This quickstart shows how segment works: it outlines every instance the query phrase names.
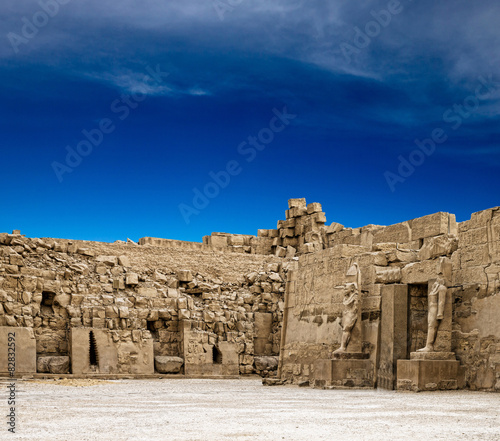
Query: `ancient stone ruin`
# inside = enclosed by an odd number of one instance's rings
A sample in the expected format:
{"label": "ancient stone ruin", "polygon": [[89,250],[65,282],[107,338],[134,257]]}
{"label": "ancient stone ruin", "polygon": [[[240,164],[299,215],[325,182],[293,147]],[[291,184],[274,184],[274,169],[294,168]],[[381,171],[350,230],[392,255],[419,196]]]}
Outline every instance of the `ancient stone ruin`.
{"label": "ancient stone ruin", "polygon": [[306,204],[305,199],[290,199],[285,221],[279,220],[276,229],[260,229],[257,236],[215,233],[197,243],[145,237],[137,243],[119,241],[113,244],[55,239],[29,239],[17,231],[0,237],[0,375],[8,375],[7,338],[15,331],[17,376],[146,377],[154,376],[221,377],[255,374],[265,377],[264,384],[292,383],[320,388],[383,388],[415,391],[461,389],[500,391],[500,207],[473,214],[469,221],[457,223],[454,215],[442,212],[388,226],[370,225],[352,230],[337,223],[327,225],[320,203]]}

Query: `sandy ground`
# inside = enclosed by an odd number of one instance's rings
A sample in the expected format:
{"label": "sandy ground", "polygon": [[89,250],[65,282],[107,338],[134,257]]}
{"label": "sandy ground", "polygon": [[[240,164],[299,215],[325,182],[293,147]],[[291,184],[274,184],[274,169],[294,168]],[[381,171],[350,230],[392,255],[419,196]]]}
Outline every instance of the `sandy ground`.
{"label": "sandy ground", "polygon": [[[259,380],[189,380],[55,381],[18,382],[18,426],[16,435],[10,435],[4,422],[0,431],[0,440],[116,440],[215,440],[305,440],[310,441],[329,440],[500,440],[500,394],[464,392],[412,393],[398,393],[386,391],[327,391],[293,387],[263,387]],[[6,382],[2,382],[0,396],[0,413],[6,416],[7,404]]]}

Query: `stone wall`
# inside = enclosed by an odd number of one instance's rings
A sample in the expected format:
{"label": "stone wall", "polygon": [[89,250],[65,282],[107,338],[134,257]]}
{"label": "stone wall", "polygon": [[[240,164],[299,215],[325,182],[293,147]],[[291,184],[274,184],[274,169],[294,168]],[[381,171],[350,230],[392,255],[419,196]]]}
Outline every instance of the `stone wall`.
{"label": "stone wall", "polygon": [[[224,360],[232,360],[230,372],[249,374],[255,372],[254,362],[255,314],[266,313],[271,317],[271,325],[261,350],[272,355],[278,355],[287,262],[277,257],[234,253],[222,253],[216,250],[192,249],[188,247],[159,247],[146,243],[142,246],[131,243],[110,244],[52,239],[31,239],[18,234],[0,234],[0,327],[30,329],[36,340],[36,355],[38,359],[72,359],[67,369],[77,374],[103,373],[108,374],[154,374],[153,357],[172,357],[184,359],[192,354],[184,352],[190,345],[183,341],[186,322],[192,334],[203,335],[198,349],[204,350],[209,343],[225,352]],[[215,371],[206,366],[202,369],[190,370],[196,374],[229,375],[229,370]],[[91,330],[99,360],[92,364],[89,360]],[[46,372],[46,366],[38,371]]]}
{"label": "stone wall", "polygon": [[466,380],[470,389],[487,390],[500,390],[500,208],[498,207],[473,214],[469,220],[459,224],[458,241],[458,250],[453,256],[453,265],[454,285],[462,285],[454,290],[453,345],[459,359],[466,368]]}
{"label": "stone wall", "polygon": [[[427,295],[430,284],[440,276],[447,281],[448,291],[445,315],[452,317],[449,322],[444,320],[438,331],[435,350],[444,353],[455,353],[465,374],[465,383],[459,380],[453,384],[477,390],[500,390],[500,322],[498,318],[500,311],[500,209],[492,209],[472,215],[471,220],[458,224],[452,214],[438,213],[386,227],[372,225],[356,229],[337,228],[336,232],[326,232],[324,227],[319,228],[324,232],[322,249],[306,254],[304,249],[288,283],[280,364],[280,379],[296,383],[314,380],[318,360],[329,360],[340,345],[341,334],[342,300],[347,271],[353,263],[359,263],[362,277],[360,303],[362,311],[360,332],[359,340],[363,351],[374,364],[374,379],[378,376],[392,388],[397,374],[397,359],[409,359],[411,353],[424,346],[427,334]],[[382,295],[385,287],[398,287],[396,294],[386,304],[386,330],[382,326]],[[395,343],[395,330],[406,335]],[[381,348],[393,347],[390,351],[381,357]]]}
{"label": "stone wall", "polygon": [[[278,367],[280,380],[296,383],[315,380],[318,374],[331,375],[333,355],[341,343],[344,294],[352,267],[357,265],[360,272],[359,300],[360,316],[349,343],[359,359],[344,364],[343,377],[334,379],[341,386],[377,384],[389,388],[425,389],[465,387],[476,390],[500,391],[500,208],[475,213],[467,222],[457,223],[454,215],[442,212],[388,226],[370,225],[352,230],[337,223],[327,224],[320,203],[307,204],[305,199],[290,199],[285,221],[278,221],[277,229],[259,230],[257,236],[221,233],[213,233],[201,243],[142,238],[139,246],[131,241],[112,244],[54,239],[29,239],[17,232],[0,234],[0,349],[5,347],[10,328],[17,331],[24,354],[21,365],[25,372],[53,373],[149,375],[155,373],[184,373],[197,376],[227,376],[256,373],[271,377]],[[398,365],[403,366],[407,376],[414,375],[413,366],[423,362],[415,352],[424,345],[428,332],[428,296],[431,285],[439,278],[446,281],[445,317],[439,325],[434,350],[453,358],[446,361],[449,371],[464,377],[453,380],[445,378],[416,385],[410,378],[398,379]]]}

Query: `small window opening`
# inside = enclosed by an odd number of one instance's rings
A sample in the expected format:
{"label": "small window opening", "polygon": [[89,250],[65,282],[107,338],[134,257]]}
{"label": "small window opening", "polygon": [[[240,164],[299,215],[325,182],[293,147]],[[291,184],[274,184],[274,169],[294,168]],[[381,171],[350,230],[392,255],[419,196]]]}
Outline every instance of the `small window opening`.
{"label": "small window opening", "polygon": [[53,293],[44,291],[43,293],[42,291],[41,311],[42,315],[50,315],[54,314],[54,310],[53,309],[55,294]]}
{"label": "small window opening", "polygon": [[93,331],[90,331],[89,336],[89,344],[90,349],[89,350],[89,355],[90,365],[93,369],[98,367],[98,354],[96,340]]}
{"label": "small window opening", "polygon": [[214,344],[213,349],[213,363],[216,364],[222,364],[222,353]]}
{"label": "small window opening", "polygon": [[157,322],[155,321],[147,321],[147,328],[150,332],[153,338],[153,340],[157,341],[159,337],[159,334],[157,326],[156,327]]}

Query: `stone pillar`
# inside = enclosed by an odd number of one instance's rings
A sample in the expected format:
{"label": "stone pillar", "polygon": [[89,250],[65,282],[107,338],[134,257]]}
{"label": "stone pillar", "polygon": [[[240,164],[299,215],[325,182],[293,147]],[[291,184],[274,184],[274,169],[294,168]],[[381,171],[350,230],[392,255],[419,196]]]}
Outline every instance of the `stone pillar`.
{"label": "stone pillar", "polygon": [[[36,373],[36,341],[32,328],[10,327],[0,327],[0,375],[5,376],[9,376],[9,356],[14,355],[15,363],[15,369],[13,373],[14,378],[23,374],[32,374]],[[13,347],[14,352],[8,350]]]}
{"label": "stone pillar", "polygon": [[408,285],[392,284],[383,286],[382,291],[382,300],[381,331],[379,343],[380,347],[379,351],[380,355],[379,361],[377,386],[381,388],[392,390],[396,388],[397,372],[397,360],[406,358],[407,354],[408,334],[407,326],[408,312]]}

